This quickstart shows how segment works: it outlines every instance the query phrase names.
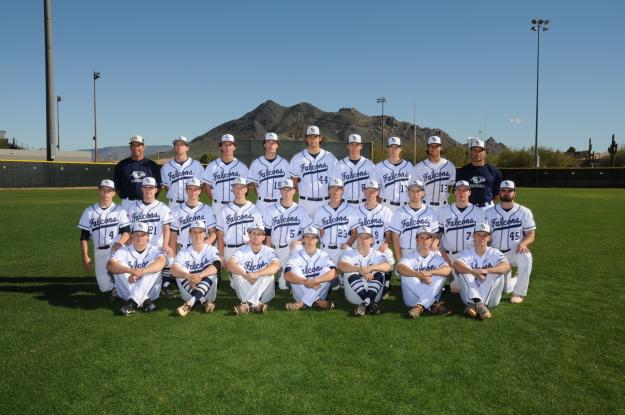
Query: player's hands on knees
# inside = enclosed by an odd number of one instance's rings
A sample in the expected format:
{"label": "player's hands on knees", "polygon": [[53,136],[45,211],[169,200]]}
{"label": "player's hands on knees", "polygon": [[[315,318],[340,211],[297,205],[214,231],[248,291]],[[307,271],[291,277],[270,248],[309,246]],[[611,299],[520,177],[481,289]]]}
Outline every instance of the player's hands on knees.
{"label": "player's hands on knees", "polygon": [[485,280],[487,276],[487,272],[485,270],[481,269],[477,269],[473,270],[472,274],[482,282],[485,281]]}
{"label": "player's hands on knees", "polygon": [[88,257],[83,257],[82,264],[83,262],[83,268],[88,271],[92,270],[92,262],[91,258],[87,256]]}
{"label": "player's hands on knees", "polygon": [[530,252],[528,248],[524,244],[520,243],[521,244],[517,245],[516,252],[519,253],[528,253]]}

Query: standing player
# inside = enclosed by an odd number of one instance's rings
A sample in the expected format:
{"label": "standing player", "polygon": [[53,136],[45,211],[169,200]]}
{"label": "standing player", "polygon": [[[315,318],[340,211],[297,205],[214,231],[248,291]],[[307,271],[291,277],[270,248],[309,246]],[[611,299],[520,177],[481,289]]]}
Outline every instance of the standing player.
{"label": "standing player", "polygon": [[[291,252],[300,245],[301,241],[302,230],[312,224],[312,220],[305,210],[293,201],[295,191],[292,179],[284,179],[280,187],[281,198],[280,202],[272,204],[264,211],[263,222],[265,224],[266,240],[266,244],[273,247],[277,254],[283,266],[283,270],[287,263]],[[282,271],[279,278],[278,284],[280,289],[287,290],[288,288]]]}
{"label": "standing player", "polygon": [[475,205],[485,210],[493,206],[493,198],[499,194],[499,185],[502,180],[501,172],[495,167],[486,163],[486,151],[484,142],[478,138],[474,137],[468,137],[468,144],[470,152],[471,162],[458,170],[456,176],[458,180],[463,180],[469,182],[471,187],[471,193],[470,202]]}
{"label": "standing player", "polygon": [[126,211],[134,201],[140,201],[142,198],[142,180],[146,177],[152,177],[157,179],[157,186],[160,186],[160,167],[153,161],[144,157],[145,148],[143,136],[135,135],[130,138],[130,148],[131,156],[119,162],[114,169],[114,181],[118,188],[118,194],[121,199],[121,205]]}
{"label": "standing player", "polygon": [[173,140],[174,158],[168,161],[161,169],[161,185],[167,189],[167,196],[169,200],[169,207],[173,209],[175,205],[183,203],[187,200],[185,185],[192,177],[201,178],[204,172],[204,168],[198,161],[188,157],[189,144],[187,138],[183,136],[179,136]]}
{"label": "standing player", "polygon": [[363,316],[367,311],[371,314],[376,315],[380,313],[379,303],[383,297],[384,274],[390,272],[392,268],[385,255],[373,248],[374,241],[371,228],[360,225],[357,229],[357,250],[352,250],[341,257],[338,267],[344,274],[345,297],[351,303],[357,305],[352,314],[357,317]]}
{"label": "standing player", "polygon": [[[477,224],[485,221],[484,212],[479,208],[471,204],[469,200],[471,192],[469,183],[463,180],[456,181],[454,193],[455,197],[455,202],[442,207],[438,212],[437,217],[439,226],[441,245],[441,253],[451,266],[458,257],[459,252],[469,248],[473,243],[473,233]],[[451,293],[460,293],[460,288],[457,274],[452,270],[454,277],[450,284]]]}
{"label": "standing player", "polygon": [[270,132],[265,135],[263,146],[265,151],[264,156],[259,157],[253,161],[250,167],[248,175],[248,183],[254,185],[258,199],[256,205],[262,213],[265,209],[280,199],[280,183],[289,176],[289,162],[277,154],[278,146],[278,134]]}
{"label": "standing player", "polygon": [[504,274],[510,270],[510,266],[504,255],[498,250],[487,245],[491,239],[490,226],[486,223],[479,223],[475,228],[474,237],[475,241],[474,245],[460,253],[452,265],[460,275],[461,296],[463,303],[467,305],[464,312],[468,317],[483,320],[493,317],[488,307],[494,307],[499,304],[504,284]]}
{"label": "standing player", "polygon": [[432,230],[426,226],[417,228],[416,235],[418,249],[404,257],[397,265],[397,272],[401,277],[401,284],[404,303],[409,308],[407,315],[410,319],[415,319],[423,314],[428,309],[432,314],[445,315],[451,314],[451,310],[439,300],[447,277],[451,272],[451,268],[438,251],[432,251],[432,243],[437,232],[436,228]]}
{"label": "standing player", "polygon": [[[423,204],[422,200],[424,193],[424,185],[422,181],[417,179],[412,179],[408,186],[409,199],[409,203],[396,210],[392,217],[389,228],[392,234],[392,238],[395,255],[398,261],[410,253],[417,249],[416,233],[420,227],[425,226],[431,229],[438,229],[439,226],[436,214],[431,208]],[[438,250],[438,238],[436,238],[432,244],[432,249]]]}
{"label": "standing player", "polygon": [[348,140],[348,156],[338,161],[336,167],[335,176],[343,180],[344,186],[344,198],[348,204],[358,205],[365,201],[364,192],[364,185],[369,179],[373,178],[375,166],[369,159],[361,156],[362,146],[362,139],[360,135],[356,134],[350,134]]}
{"label": "standing player", "polygon": [[95,274],[99,289],[103,293],[110,292],[110,299],[114,301],[116,294],[113,277],[107,270],[108,260],[112,252],[124,246],[129,237],[129,224],[126,211],[112,201],[116,186],[112,180],[101,180],[98,190],[99,196],[99,202],[92,205],[85,209],[80,219],[78,226],[81,231],[80,240],[83,266],[87,271],[93,268],[88,248],[88,241],[92,237],[93,243],[95,266]]}
{"label": "standing player", "polygon": [[236,315],[242,315],[253,311],[261,314],[267,311],[267,303],[275,297],[274,275],[281,267],[280,261],[273,249],[263,244],[265,237],[263,223],[259,221],[249,224],[248,235],[250,243],[237,250],[227,263],[232,276],[232,285],[241,303],[233,308]]}
{"label": "standing player", "polygon": [[295,154],[291,160],[289,170],[299,195],[299,205],[303,207],[312,218],[315,213],[325,202],[328,198],[328,186],[329,180],[335,176],[334,173],[337,161],[333,154],[320,148],[321,139],[318,126],[308,126],[306,136],[307,149],[301,151]]}
{"label": "standing player", "polygon": [[441,157],[442,142],[440,136],[432,136],[428,138],[428,150],[427,148],[428,159],[422,161],[416,164],[413,172],[412,177],[423,181],[425,188],[424,204],[430,206],[436,213],[441,206],[448,204],[449,192],[455,183],[456,169],[453,163]]}
{"label": "standing player", "polygon": [[212,202],[212,208],[216,218],[224,206],[231,202],[234,198],[231,184],[234,179],[240,177],[246,179],[248,175],[248,168],[242,162],[235,158],[234,153],[236,149],[235,138],[230,134],[226,134],[222,136],[220,144],[221,157],[209,163],[201,179],[205,184],[205,189],[208,197]]}
{"label": "standing player", "polygon": [[200,304],[206,313],[212,312],[215,308],[215,302],[217,287],[217,275],[221,269],[221,261],[215,247],[205,242],[207,224],[201,220],[196,220],[189,225],[190,231],[191,246],[182,249],[176,257],[171,268],[172,275],[176,277],[181,296],[184,302],[176,311],[182,317],[187,316],[195,305]]}
{"label": "standing player", "polygon": [[150,226],[143,222],[138,222],[132,225],[132,243],[114,252],[108,262],[108,270],[115,275],[115,284],[120,298],[127,302],[120,310],[122,314],[127,315],[133,314],[140,306],[146,312],[152,312],[156,307],[153,303],[159,296],[161,281],[161,272],[167,260],[159,247],[150,244]]}
{"label": "standing player", "polygon": [[506,180],[501,183],[499,196],[501,202],[485,212],[486,219],[492,230],[492,246],[503,253],[510,264],[517,267],[517,274],[513,279],[510,271],[506,275],[505,292],[514,292],[510,300],[514,304],[521,303],[527,293],[533,261],[532,255],[528,247],[535,239],[536,226],[531,210],[515,202],[516,188],[514,181]]}
{"label": "standing player", "polygon": [[284,277],[290,284],[294,302],[287,303],[285,307],[288,311],[295,311],[312,307],[321,310],[330,310],[334,308],[334,302],[327,300],[331,282],[336,278],[336,266],[327,253],[317,248],[319,233],[318,229],[313,226],[309,226],[303,230],[303,248],[293,252],[285,267]]}
{"label": "standing player", "polygon": [[411,178],[413,166],[410,162],[401,158],[402,147],[400,138],[396,137],[390,137],[387,142],[388,159],[378,163],[375,167],[375,177],[381,187],[380,195],[381,195],[383,204],[393,212],[403,205],[407,202],[407,186]]}
{"label": "standing player", "polygon": [[191,246],[191,239],[189,235],[190,229],[190,224],[196,221],[201,221],[206,224],[208,234],[206,243],[212,245],[216,239],[216,233],[215,229],[216,223],[215,217],[210,206],[206,205],[199,200],[201,192],[201,183],[199,179],[193,177],[186,182],[186,202],[176,205],[172,210],[173,221],[171,225],[170,247],[175,256],[179,248],[185,248]]}

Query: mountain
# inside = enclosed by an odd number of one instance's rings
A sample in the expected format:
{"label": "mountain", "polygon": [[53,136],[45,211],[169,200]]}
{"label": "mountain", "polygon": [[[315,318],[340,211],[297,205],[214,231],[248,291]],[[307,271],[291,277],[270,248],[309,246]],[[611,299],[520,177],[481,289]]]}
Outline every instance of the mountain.
{"label": "mountain", "polygon": [[[128,144],[124,146],[119,146],[103,147],[98,149],[98,161],[118,161],[130,156]],[[163,158],[165,153],[169,152],[173,147],[170,145],[146,145],[145,156],[157,161],[158,157]],[[84,149],[83,151],[90,151],[92,158],[94,150],[92,149]]]}

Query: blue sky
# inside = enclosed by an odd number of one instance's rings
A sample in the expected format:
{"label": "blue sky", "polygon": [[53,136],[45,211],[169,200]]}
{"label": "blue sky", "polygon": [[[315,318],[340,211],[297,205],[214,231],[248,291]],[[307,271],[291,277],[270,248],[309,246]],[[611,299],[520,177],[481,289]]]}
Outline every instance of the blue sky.
{"label": "blue sky", "polygon": [[[304,100],[328,112],[351,106],[368,115],[381,114],[375,97],[386,96],[385,113],[412,122],[415,103],[417,125],[444,129],[460,142],[485,128],[486,134],[512,147],[529,147],[534,141],[536,34],[529,29],[532,17],[550,18],[551,29],[541,34],[541,69],[539,146],[585,149],[590,136],[597,151],[606,151],[612,132],[622,148],[625,144],[625,1],[572,2],[568,1],[340,1],[143,1],[62,1],[53,2],[53,33],[55,68],[55,93],[61,96],[61,149],[70,150],[93,146],[92,70],[103,74],[97,82],[99,146],[125,145],[132,134],[142,134],[149,144],[166,144],[177,134],[193,138],[226,121],[237,118],[269,98],[288,107]],[[43,1],[2,1],[0,33],[0,129],[28,146],[45,147],[45,95]]]}

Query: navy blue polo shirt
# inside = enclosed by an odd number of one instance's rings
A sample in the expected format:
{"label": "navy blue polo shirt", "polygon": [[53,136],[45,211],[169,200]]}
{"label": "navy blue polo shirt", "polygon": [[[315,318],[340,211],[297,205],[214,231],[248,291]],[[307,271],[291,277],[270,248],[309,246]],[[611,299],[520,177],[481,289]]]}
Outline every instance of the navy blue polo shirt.
{"label": "navy blue polo shirt", "polygon": [[499,192],[499,187],[502,180],[501,172],[495,167],[489,164],[482,166],[476,166],[468,164],[457,170],[456,175],[456,180],[465,180],[469,182],[471,189],[471,194],[469,200],[471,204],[482,205],[491,202]]}
{"label": "navy blue polo shirt", "polygon": [[142,200],[141,182],[144,177],[152,177],[156,179],[157,185],[160,189],[161,183],[160,170],[160,166],[150,159],[146,158],[136,161],[129,157],[121,161],[115,166],[114,173],[114,181],[121,199]]}

